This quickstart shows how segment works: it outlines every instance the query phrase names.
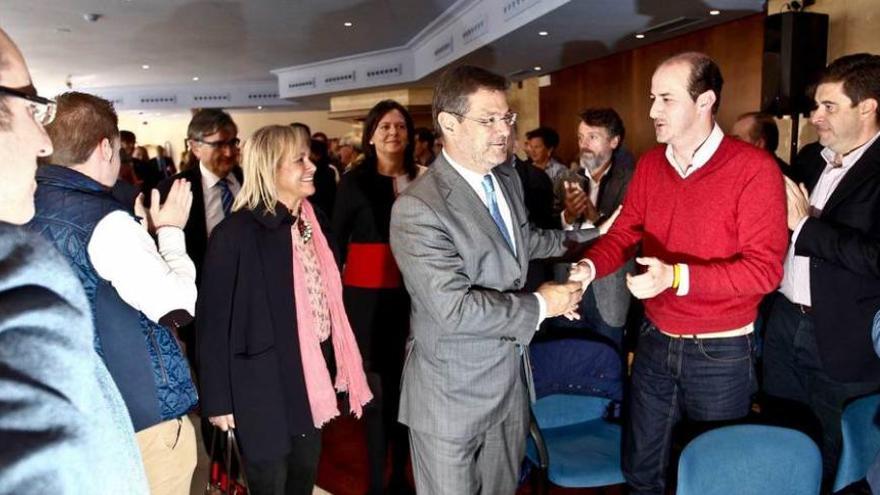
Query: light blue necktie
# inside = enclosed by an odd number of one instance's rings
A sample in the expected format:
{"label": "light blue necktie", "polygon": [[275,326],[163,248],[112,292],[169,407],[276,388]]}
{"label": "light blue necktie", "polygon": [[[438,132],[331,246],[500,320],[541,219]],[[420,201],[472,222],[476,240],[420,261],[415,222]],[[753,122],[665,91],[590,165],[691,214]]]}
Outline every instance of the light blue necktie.
{"label": "light blue necktie", "polygon": [[233,202],[233,196],[226,178],[224,178],[219,180],[215,185],[220,189],[221,195],[222,208],[224,213],[224,218],[230,215]]}
{"label": "light blue necktie", "polygon": [[491,174],[488,174],[483,177],[482,186],[486,195],[489,210],[491,215],[499,230],[511,249],[514,250],[514,247],[505,223],[498,206],[496,198],[494,185]]}

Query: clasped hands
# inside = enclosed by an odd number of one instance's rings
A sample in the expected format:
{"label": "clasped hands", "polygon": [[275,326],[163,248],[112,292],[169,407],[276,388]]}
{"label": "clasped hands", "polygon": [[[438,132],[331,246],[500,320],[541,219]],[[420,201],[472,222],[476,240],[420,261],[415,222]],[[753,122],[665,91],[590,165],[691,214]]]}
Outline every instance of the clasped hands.
{"label": "clasped hands", "polygon": [[[626,284],[631,293],[638,299],[649,299],[672,287],[674,280],[674,270],[673,265],[665,263],[657,258],[653,257],[637,257],[635,262],[647,268],[644,272],[638,275],[626,274]],[[569,276],[569,282],[579,282],[582,286],[582,290],[586,290],[590,282],[596,277],[590,264],[583,260],[572,265]]]}

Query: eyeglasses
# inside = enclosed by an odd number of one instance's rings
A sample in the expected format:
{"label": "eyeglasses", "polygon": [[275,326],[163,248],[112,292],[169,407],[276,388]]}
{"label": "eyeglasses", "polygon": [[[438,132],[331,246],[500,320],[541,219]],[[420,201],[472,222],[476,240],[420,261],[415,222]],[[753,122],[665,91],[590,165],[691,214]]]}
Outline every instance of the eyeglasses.
{"label": "eyeglasses", "polygon": [[5,94],[24,99],[30,102],[29,109],[36,121],[45,126],[51,123],[55,117],[57,106],[55,102],[49,99],[42,97],[36,95],[33,86],[29,85],[25,90],[29,90],[34,94],[17,89],[0,86],[0,94]]}
{"label": "eyeglasses", "polygon": [[494,116],[483,118],[474,118],[458,113],[447,110],[445,110],[446,112],[464,119],[472,121],[484,126],[491,127],[502,122],[511,128],[516,122],[518,114],[515,112],[510,112],[502,116]]}
{"label": "eyeglasses", "polygon": [[222,141],[206,141],[199,139],[193,139],[197,142],[209,146],[214,149],[220,149],[225,147],[232,149],[238,148],[240,144],[240,139],[236,138],[233,138],[228,140]]}

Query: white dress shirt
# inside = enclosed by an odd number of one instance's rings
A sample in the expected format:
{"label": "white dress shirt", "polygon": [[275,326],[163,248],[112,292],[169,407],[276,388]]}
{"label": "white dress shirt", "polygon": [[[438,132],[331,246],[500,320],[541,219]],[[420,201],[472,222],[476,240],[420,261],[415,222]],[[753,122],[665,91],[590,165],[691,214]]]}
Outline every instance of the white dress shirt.
{"label": "white dress shirt", "polygon": [[[863,145],[853,150],[841,158],[842,166],[833,166],[838,155],[826,147],[821,151],[821,155],[827,164],[809,197],[810,205],[816,216],[824,207],[836,188],[853,166],[879,137],[879,132]],[[795,255],[795,246],[799,235],[807,218],[803,218],[795,228],[791,238],[791,242],[785,259],[783,279],[779,290],[789,301],[806,306],[811,306],[809,257]]]}
{"label": "white dress shirt", "polygon": [[[484,175],[466,168],[460,165],[451,158],[444,149],[442,153],[447,161],[452,167],[469,185],[488,209],[488,199],[483,188],[482,183]],[[516,243],[514,234],[512,216],[508,201],[503,190],[492,172],[488,174],[492,179],[493,185],[496,195],[496,201],[510,239],[514,253],[516,253]],[[546,302],[540,294],[536,292],[532,293],[537,297],[539,305],[539,313],[538,326],[546,318],[547,310]]]}
{"label": "white dress shirt", "polygon": [[[205,208],[205,217],[208,237],[213,230],[225,217],[223,209],[221,191],[215,185],[221,180],[217,176],[201,163],[199,165],[202,176],[202,190]],[[235,198],[240,190],[241,186],[233,174],[229,173],[226,177],[232,197]]]}
{"label": "white dress shirt", "polygon": [[183,230],[176,227],[163,227],[158,230],[158,250],[156,243],[143,226],[125,211],[115,211],[102,218],[96,226],[87,247],[88,256],[98,275],[110,282],[125,302],[143,313],[151,320],[155,322],[172,310],[183,309],[195,316],[196,287],[195,282],[196,271],[192,260],[187,256]]}

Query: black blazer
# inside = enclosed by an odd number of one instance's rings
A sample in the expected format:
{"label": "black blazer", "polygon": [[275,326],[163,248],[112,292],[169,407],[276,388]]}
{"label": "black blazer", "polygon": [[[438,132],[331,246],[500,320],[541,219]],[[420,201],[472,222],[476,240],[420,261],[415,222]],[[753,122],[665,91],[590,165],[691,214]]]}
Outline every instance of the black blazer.
{"label": "black blazer", "polygon": [[[835,379],[848,382],[857,381],[880,380],[880,362],[873,348],[871,336],[873,317],[880,307],[880,140],[877,140],[864,154],[837,186],[818,218],[811,218],[806,221],[797,239],[795,254],[810,257],[810,287],[818,350],[826,372]],[[796,159],[794,171],[810,191],[815,187],[826,164],[820,153],[822,146],[808,146]]]}
{"label": "black blazer", "polygon": [[611,215],[618,206],[622,204],[624,198],[635,169],[635,159],[629,151],[622,149],[615,152],[614,161],[608,174],[601,182],[599,191],[597,208],[600,214],[600,218],[606,218]]}
{"label": "black blazer", "polygon": [[[276,460],[290,452],[290,437],[314,430],[303,374],[298,338],[293,282],[291,227],[294,219],[280,203],[274,216],[263,211],[239,210],[220,223],[213,232],[203,265],[203,283],[198,295],[196,327],[202,414],[207,417],[232,413],[235,417],[237,430],[244,457],[252,461]],[[318,213],[322,229],[328,224],[322,214]]]}
{"label": "black blazer", "polygon": [[547,229],[561,229],[561,221],[559,212],[554,209],[555,198],[554,193],[554,184],[548,175],[542,170],[536,167],[529,161],[524,161],[514,156],[513,165],[522,182],[524,194],[524,201],[528,214],[530,223],[538,228]]}
{"label": "black blazer", "polygon": [[[157,188],[160,192],[161,202],[165,200],[174,180],[181,178],[187,179],[191,184],[193,199],[188,220],[184,229],[187,253],[194,263],[197,275],[197,286],[201,287],[201,278],[202,266],[208,242],[208,237],[205,214],[205,203],[202,188],[202,177],[199,165],[197,164],[189,169],[164,180],[158,184]],[[231,171],[241,185],[243,182],[243,176],[240,167],[235,167]]]}

